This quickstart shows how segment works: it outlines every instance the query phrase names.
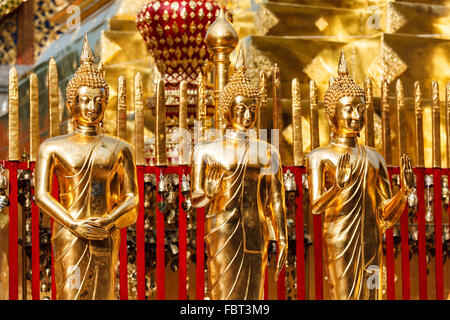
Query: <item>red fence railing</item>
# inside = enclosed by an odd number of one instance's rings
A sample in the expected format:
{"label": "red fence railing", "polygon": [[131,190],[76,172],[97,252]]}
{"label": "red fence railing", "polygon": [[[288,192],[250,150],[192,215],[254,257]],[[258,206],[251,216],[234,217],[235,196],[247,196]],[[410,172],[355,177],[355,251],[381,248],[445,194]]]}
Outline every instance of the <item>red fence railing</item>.
{"label": "red fence railing", "polygon": [[[417,276],[419,287],[419,299],[427,299],[427,241],[425,211],[425,176],[432,176],[434,180],[433,194],[435,278],[434,282],[436,299],[444,299],[444,276],[443,223],[441,193],[441,176],[450,174],[450,169],[431,168],[414,168],[416,179],[417,205],[415,213],[417,222],[418,274],[411,274],[409,223],[410,225],[408,207],[400,219],[401,283],[401,299],[412,299],[411,278]],[[164,167],[148,166],[137,167],[139,194],[139,212],[136,224],[136,259],[137,299],[146,299],[146,260],[145,251],[146,241],[144,197],[145,199],[144,178],[145,174],[155,174],[157,189],[161,175],[177,175],[181,186],[182,176],[189,174],[189,166],[168,166]],[[19,170],[34,170],[34,163],[11,161],[0,161],[1,165],[9,171],[9,291],[9,299],[14,300],[19,299],[19,251],[17,174]],[[309,297],[306,282],[308,278],[306,271],[308,262],[305,258],[307,249],[304,242],[304,226],[308,212],[304,212],[304,192],[303,183],[304,167],[285,166],[284,171],[289,170],[294,174],[297,187],[294,204],[295,228],[295,244],[296,264],[294,269],[296,274],[296,298],[300,300]],[[188,196],[178,187],[178,194],[178,299],[187,299],[187,214],[182,204]],[[165,269],[165,215],[156,204],[156,299],[165,299],[167,287]],[[31,213],[31,277],[32,299],[40,300],[40,233],[39,210],[32,200]],[[205,299],[205,266],[204,227],[205,209],[196,210],[197,221],[196,238],[196,260],[195,299]],[[315,299],[323,299],[326,286],[323,275],[321,224],[319,218],[313,219],[314,259],[311,264],[314,268],[314,275]],[[395,246],[392,228],[386,233],[385,240],[387,283],[387,299],[395,299]],[[128,299],[127,246],[127,231],[122,229],[119,266],[120,299]],[[277,299],[286,299],[286,288],[284,270],[277,283]],[[276,297],[269,297],[268,273],[266,271],[266,282],[264,288],[264,297],[269,300]],[[388,171],[391,178],[399,173],[399,167],[390,167]],[[165,196],[156,190],[156,201],[160,202]],[[52,280],[52,298],[56,299],[56,289]],[[57,183],[53,194],[57,195]],[[54,274],[52,265],[52,279]],[[32,196],[34,191],[31,187]]]}

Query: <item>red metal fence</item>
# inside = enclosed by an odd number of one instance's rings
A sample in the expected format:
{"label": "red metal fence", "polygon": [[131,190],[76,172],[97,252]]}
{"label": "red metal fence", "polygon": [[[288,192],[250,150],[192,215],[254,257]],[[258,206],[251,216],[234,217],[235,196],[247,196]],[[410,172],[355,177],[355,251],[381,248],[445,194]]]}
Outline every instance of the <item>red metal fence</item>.
{"label": "red metal fence", "polygon": [[[411,299],[411,277],[418,277],[420,299],[427,299],[427,243],[425,213],[425,177],[429,175],[434,178],[434,232],[435,276],[434,283],[437,299],[444,299],[443,225],[442,221],[441,176],[450,174],[450,169],[432,168],[414,168],[417,186],[417,207],[415,218],[417,222],[418,274],[411,274],[408,207],[402,216],[400,222],[401,279],[402,299]],[[18,170],[34,170],[34,162],[0,161],[1,165],[9,171],[9,290],[9,299],[14,300],[19,299],[19,264],[18,209],[17,174]],[[147,166],[138,166],[139,206],[139,213],[136,225],[136,245],[137,299],[146,299],[145,229],[144,224],[144,174],[155,174],[157,187],[161,175],[173,174],[178,176],[180,184],[183,174],[189,175],[189,166],[167,166],[163,167]],[[297,186],[294,203],[295,209],[296,298],[300,300],[308,297],[306,282],[307,280],[304,235],[304,227],[305,215],[303,203],[305,197],[302,178],[305,172],[304,167],[285,166],[284,170],[294,173]],[[187,299],[186,281],[187,277],[187,217],[182,204],[186,196],[178,188],[179,195],[178,202],[178,299]],[[156,205],[156,299],[165,299],[167,286],[165,274],[165,216]],[[32,200],[31,213],[31,231],[32,235],[31,266],[32,299],[40,300],[40,238],[39,209]],[[204,209],[200,209],[196,211],[197,217],[196,242],[196,299],[204,299],[204,272],[205,268],[204,237]],[[321,233],[321,220],[319,215],[313,219],[314,255],[314,282],[315,292],[314,299],[324,299],[324,280],[321,237],[316,235]],[[387,279],[387,299],[395,299],[394,235],[392,229],[386,233],[385,240]],[[120,299],[128,299],[128,292],[127,267],[127,231],[122,229],[120,252]],[[284,270],[277,283],[277,299],[286,299],[286,290]],[[388,171],[391,178],[399,173],[399,167],[390,167]],[[268,284],[268,277],[266,271],[265,298],[269,299]],[[56,289],[52,280],[52,298],[55,298]],[[161,201],[161,195],[156,191],[156,202]],[[54,184],[54,196],[58,194],[57,184]]]}

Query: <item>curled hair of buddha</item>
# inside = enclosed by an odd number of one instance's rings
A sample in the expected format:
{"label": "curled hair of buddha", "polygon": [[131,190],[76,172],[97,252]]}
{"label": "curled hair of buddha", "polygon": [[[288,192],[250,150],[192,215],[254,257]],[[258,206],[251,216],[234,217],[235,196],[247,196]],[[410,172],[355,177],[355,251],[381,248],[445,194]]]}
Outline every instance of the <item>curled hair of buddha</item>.
{"label": "curled hair of buddha", "polygon": [[70,112],[71,112],[77,101],[78,90],[82,87],[87,87],[95,89],[102,88],[105,90],[105,98],[108,102],[109,92],[109,88],[102,71],[94,64],[94,57],[88,42],[87,36],[85,36],[80,60],[81,64],[68,84],[66,88],[66,104]]}
{"label": "curled hair of buddha", "polygon": [[340,99],[344,97],[361,97],[365,99],[365,93],[363,89],[350,77],[346,63],[343,51],[342,50],[340,57],[338,67],[338,78],[330,78],[329,86],[324,95],[324,109],[333,132],[336,128],[335,117],[335,112],[336,106]]}
{"label": "curled hair of buddha", "polygon": [[219,96],[219,106],[220,114],[224,117],[225,113],[231,111],[232,106],[236,97],[241,96],[248,98],[256,98],[258,106],[260,101],[260,94],[258,88],[253,84],[248,75],[244,62],[244,53],[242,49],[240,49],[235,71],[229,81],[226,85],[221,92]]}

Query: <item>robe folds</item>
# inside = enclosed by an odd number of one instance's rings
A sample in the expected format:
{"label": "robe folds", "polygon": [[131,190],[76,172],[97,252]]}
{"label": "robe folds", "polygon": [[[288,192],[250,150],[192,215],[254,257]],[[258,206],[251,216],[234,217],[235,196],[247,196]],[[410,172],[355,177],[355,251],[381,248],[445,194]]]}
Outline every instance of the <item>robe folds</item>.
{"label": "robe folds", "polygon": [[[337,197],[335,201],[325,210],[323,217],[323,230],[322,234],[326,269],[332,299],[365,300],[382,299],[382,291],[383,256],[382,247],[382,217],[379,209],[381,204],[390,198],[390,185],[386,167],[382,158],[374,149],[362,145],[358,145],[356,152],[352,158],[352,169],[350,181]],[[314,150],[308,157],[308,169],[311,197],[312,201],[325,192],[325,185],[331,186],[334,182],[335,170],[333,162],[324,157],[333,147],[328,146]],[[322,183],[318,183],[310,176],[323,177]],[[348,150],[338,150],[333,157],[337,157]]]}
{"label": "robe folds", "polygon": [[[218,165],[222,180],[216,193],[210,200],[205,219],[205,239],[208,259],[207,260],[208,276],[211,298],[215,300],[262,300],[264,293],[264,280],[267,263],[267,246],[270,239],[274,240],[280,234],[279,229],[285,227],[276,222],[274,215],[273,203],[283,203],[284,195],[282,171],[277,151],[273,150],[271,158],[264,163],[251,160],[252,154],[251,148],[262,142],[257,140],[253,141],[242,140],[237,148],[235,161],[230,164],[227,159],[233,151],[226,148],[221,149],[225,140],[216,141],[198,145],[194,151],[193,158],[194,164],[191,176],[194,191],[207,189],[205,179],[212,166]],[[270,170],[272,162],[277,164],[277,170]],[[211,150],[222,150],[219,152],[212,152]],[[198,175],[200,171],[206,173]]]}
{"label": "robe folds", "polygon": [[[78,237],[63,226],[55,221],[52,232],[52,239],[57,297],[58,300],[114,300],[114,285],[116,276],[117,260],[120,237],[120,231],[116,228],[106,240],[89,240]],[[107,203],[106,190],[109,186],[103,174],[94,177],[92,173],[96,172],[98,161],[96,161],[97,152],[104,136],[100,136],[93,142],[91,150],[79,171],[73,175],[67,175],[55,169],[59,184],[72,186],[70,190],[60,190],[60,202],[75,219],[82,220],[91,217],[100,217],[105,215],[108,207]]]}

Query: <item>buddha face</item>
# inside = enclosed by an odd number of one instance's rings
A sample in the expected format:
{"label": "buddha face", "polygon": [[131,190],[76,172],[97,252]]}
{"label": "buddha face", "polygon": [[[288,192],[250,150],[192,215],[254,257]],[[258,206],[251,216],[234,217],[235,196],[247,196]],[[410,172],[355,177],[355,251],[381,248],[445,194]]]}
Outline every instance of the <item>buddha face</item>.
{"label": "buddha face", "polygon": [[365,123],[365,103],[364,98],[360,97],[342,97],[336,105],[335,114],[335,118],[337,126],[337,130],[340,135],[357,135],[362,129]]}
{"label": "buddha face", "polygon": [[103,118],[106,107],[105,91],[104,88],[91,88],[84,86],[79,88],[77,98],[77,102],[74,107],[72,111],[73,116],[80,125],[89,126],[98,125]]}
{"label": "buddha face", "polygon": [[257,103],[257,98],[250,98],[242,96],[237,96],[234,101],[233,105],[231,109],[230,118],[232,125],[233,129],[240,130],[246,130],[250,129],[255,126],[258,106]]}

